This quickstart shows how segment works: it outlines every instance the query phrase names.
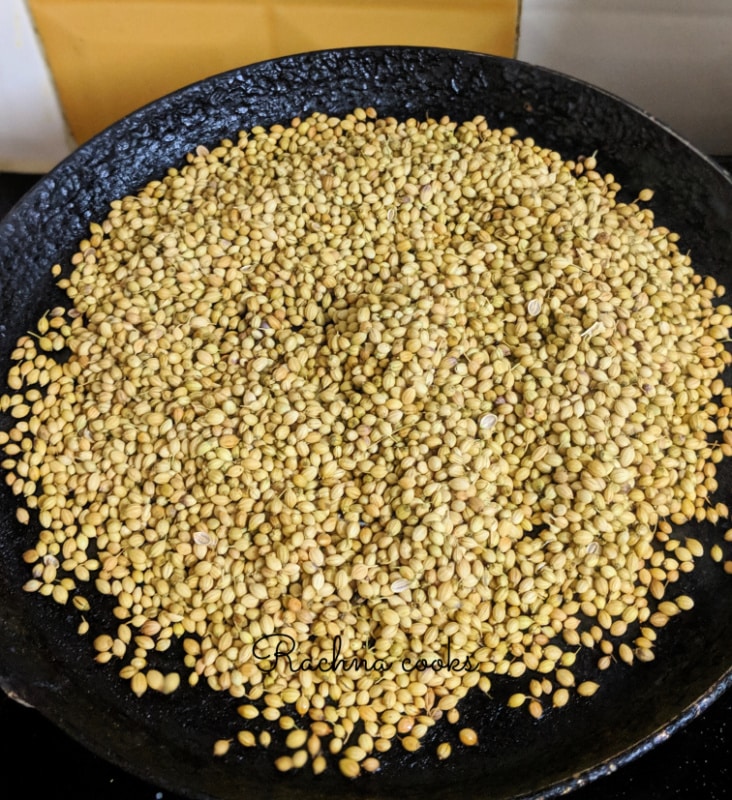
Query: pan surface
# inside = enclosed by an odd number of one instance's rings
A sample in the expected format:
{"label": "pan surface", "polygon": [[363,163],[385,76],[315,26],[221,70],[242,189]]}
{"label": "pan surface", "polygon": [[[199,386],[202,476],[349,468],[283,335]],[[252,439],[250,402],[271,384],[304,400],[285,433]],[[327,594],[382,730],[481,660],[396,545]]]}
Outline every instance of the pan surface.
{"label": "pan surface", "polygon": [[[211,742],[237,730],[236,701],[205,690],[184,688],[170,696],[135,698],[113,669],[95,665],[91,639],[76,636],[77,613],[21,590],[28,573],[20,555],[35,542],[35,533],[15,521],[16,502],[3,481],[0,491],[0,685],[32,705],[91,750],[148,781],[193,798],[231,800],[247,797],[368,798],[422,797],[499,799],[553,797],[607,773],[673,733],[729,687],[732,663],[732,586],[720,566],[704,558],[684,581],[684,591],[697,601],[694,610],[674,618],[660,634],[655,662],[606,670],[601,692],[537,719],[505,708],[505,699],[516,685],[497,681],[491,696],[472,695],[461,703],[462,723],[478,730],[480,746],[440,764],[422,754],[433,746],[412,755],[393,747],[378,772],[352,783],[332,769],[318,777],[303,773],[283,776],[273,768],[271,753],[234,751],[224,759],[211,758]],[[52,263],[67,264],[91,222],[105,217],[111,200],[136,191],[201,144],[211,146],[245,128],[280,123],[318,111],[338,115],[366,105],[399,119],[449,116],[456,121],[484,115],[492,127],[510,127],[569,158],[596,153],[601,170],[615,175],[630,200],[645,186],[653,187],[656,220],[681,235],[682,249],[691,251],[695,270],[725,284],[732,261],[732,182],[718,167],[653,118],[619,99],[579,81],[525,63],[474,53],[425,48],[375,47],[309,53],[257,64],[210,78],[157,101],[117,123],[80,148],[34,187],[0,224],[0,370],[4,376],[15,341],[49,308],[65,301],[49,273]],[[707,547],[730,526],[722,522],[717,529],[707,523],[687,526]],[[730,505],[730,468],[723,464],[718,473],[720,500]]]}

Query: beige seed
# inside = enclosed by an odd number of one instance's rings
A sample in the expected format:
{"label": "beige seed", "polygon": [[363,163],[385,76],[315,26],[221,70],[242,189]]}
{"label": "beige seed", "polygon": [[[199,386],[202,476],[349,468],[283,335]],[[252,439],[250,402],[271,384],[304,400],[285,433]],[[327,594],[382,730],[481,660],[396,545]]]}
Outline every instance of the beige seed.
{"label": "beige seed", "polygon": [[319,737],[313,734],[307,738],[307,750],[310,756],[314,758],[319,755],[322,749],[322,745]]}
{"label": "beige seed", "polygon": [[343,752],[344,756],[353,760],[359,762],[363,761],[367,756],[367,752],[362,748],[358,746],[354,745],[346,748]]}
{"label": "beige seed", "polygon": [[165,683],[165,679],[163,674],[160,671],[152,669],[147,671],[146,678],[149,688],[155,691],[163,691]]}
{"label": "beige seed", "polygon": [[238,707],[237,710],[238,714],[245,719],[254,719],[258,717],[260,712],[258,708],[251,704],[245,704]]}
{"label": "beige seed", "polygon": [[521,706],[526,701],[526,696],[522,693],[514,693],[509,697],[507,705],[511,708],[517,708]]}
{"label": "beige seed", "polygon": [[341,774],[348,778],[353,779],[359,776],[361,769],[358,762],[350,758],[341,758],[338,763]]}
{"label": "beige seed", "polygon": [[400,593],[404,591],[409,588],[410,581],[404,578],[399,578],[392,582],[390,586],[391,591],[395,593]]}
{"label": "beige seed", "polygon": [[148,687],[148,683],[144,674],[140,672],[136,672],[131,679],[131,690],[137,697],[141,697],[144,694]]}
{"label": "beige seed", "polygon": [[528,315],[532,317],[538,316],[541,311],[541,301],[533,297],[527,304],[526,309]]}
{"label": "beige seed", "polygon": [[381,763],[380,760],[374,757],[366,757],[361,763],[361,768],[366,771],[370,773],[378,772],[381,767]]}
{"label": "beige seed", "polygon": [[552,698],[552,705],[557,708],[560,708],[566,705],[569,700],[569,690],[563,687],[558,689],[553,693]]}
{"label": "beige seed", "polygon": [[229,751],[232,740],[228,739],[220,739],[215,742],[213,748],[213,755],[219,757],[225,755]]}
{"label": "beige seed", "polygon": [[277,770],[281,772],[288,772],[294,768],[293,760],[291,756],[284,755],[275,759],[274,763]]}
{"label": "beige seed", "polygon": [[54,601],[62,605],[66,604],[68,600],[68,591],[63,585],[57,585],[53,586],[52,595]]}
{"label": "beige seed", "polygon": [[444,760],[448,758],[451,754],[452,748],[449,742],[441,742],[437,747],[436,753],[438,760]]}
{"label": "beige seed", "polygon": [[252,731],[244,730],[237,733],[237,739],[242,746],[247,747],[255,747],[257,742],[255,734]]}
{"label": "beige seed", "polygon": [[331,726],[327,723],[321,720],[313,722],[310,727],[313,733],[314,734],[319,737],[325,737],[329,735],[332,730]]}
{"label": "beige seed", "polygon": [[627,643],[624,642],[619,645],[618,651],[619,657],[627,664],[632,664],[634,659],[633,650]]}
{"label": "beige seed", "polygon": [[226,419],[226,415],[223,410],[219,409],[212,409],[206,414],[205,419],[206,424],[214,426],[217,425],[221,425]]}
{"label": "beige seed", "polygon": [[286,738],[286,746],[289,748],[294,750],[302,748],[305,744],[308,738],[308,734],[307,730],[297,729],[289,732]]}
{"label": "beige seed", "polygon": [[94,648],[99,652],[104,652],[112,649],[113,641],[112,637],[106,634],[104,634],[99,636],[94,639],[93,644]]}
{"label": "beige seed", "polygon": [[635,650],[635,657],[640,661],[646,663],[655,660],[655,654],[652,648],[648,647],[637,647]]}

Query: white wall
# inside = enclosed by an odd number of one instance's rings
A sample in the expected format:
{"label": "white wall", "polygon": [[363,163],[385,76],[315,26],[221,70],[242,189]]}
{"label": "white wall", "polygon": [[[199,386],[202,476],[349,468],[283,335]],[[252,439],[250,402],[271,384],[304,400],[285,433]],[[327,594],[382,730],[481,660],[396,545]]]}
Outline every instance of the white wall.
{"label": "white wall", "polygon": [[71,151],[72,144],[51,79],[24,0],[0,0],[0,171],[10,171],[34,173],[45,172]]}
{"label": "white wall", "polygon": [[643,108],[709,155],[732,155],[732,0],[523,0],[518,56],[520,60],[558,70],[601,87]]}

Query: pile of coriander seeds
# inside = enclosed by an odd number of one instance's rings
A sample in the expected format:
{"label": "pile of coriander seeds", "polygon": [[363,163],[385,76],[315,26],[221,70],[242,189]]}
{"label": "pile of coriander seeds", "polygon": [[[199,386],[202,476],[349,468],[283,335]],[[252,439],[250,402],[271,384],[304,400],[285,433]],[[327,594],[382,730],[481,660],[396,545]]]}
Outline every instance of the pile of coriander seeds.
{"label": "pile of coriander seeds", "polygon": [[[283,739],[288,753],[275,759],[279,771],[338,769],[349,778],[380,769],[380,757],[394,746],[417,752],[434,726],[460,725],[460,702],[471,690],[489,692],[495,675],[519,679],[508,704],[540,717],[601,688],[602,669],[653,660],[655,640],[669,618],[694,606],[681,580],[706,550],[701,541],[674,537],[674,525],[728,517],[728,508],[714,501],[716,465],[732,453],[731,392],[722,381],[732,309],[720,303],[724,288],[696,273],[676,234],[655,224],[650,188],[630,203],[618,200],[619,184],[590,156],[571,161],[510,129],[494,130],[486,119],[400,121],[360,108],[341,118],[318,114],[266,129],[258,126],[211,150],[202,146],[136,195],[115,200],[106,219],[92,223],[68,270],[52,266],[70,307],[51,309],[17,345],[0,409],[13,423],[0,437],[4,475],[19,500],[18,521],[41,527],[27,551],[28,589],[78,609],[80,634],[89,630],[84,615],[104,595],[116,603],[106,631],[93,637],[97,661],[117,669],[136,695],[174,693],[182,681],[240,699],[241,732],[211,743],[214,755]],[[156,656],[180,639],[185,655],[176,671],[158,670]],[[587,647],[600,654],[593,676],[575,673],[577,652]],[[462,727],[458,739],[464,748],[478,744],[474,730]],[[436,758],[449,758],[452,746],[437,736]]]}

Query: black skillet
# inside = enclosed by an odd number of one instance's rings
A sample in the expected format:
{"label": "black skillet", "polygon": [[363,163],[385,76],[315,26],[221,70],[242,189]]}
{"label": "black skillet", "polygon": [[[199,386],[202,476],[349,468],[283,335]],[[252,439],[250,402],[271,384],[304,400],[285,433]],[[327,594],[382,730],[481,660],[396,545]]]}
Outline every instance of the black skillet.
{"label": "black skillet", "polygon": [[[78,617],[68,609],[20,590],[28,574],[19,555],[35,541],[34,533],[14,521],[15,501],[2,481],[0,493],[0,686],[26,701],[93,752],[153,784],[189,797],[234,800],[245,798],[424,798],[500,800],[559,796],[608,773],[658,744],[708,707],[732,681],[732,578],[705,558],[683,584],[696,600],[695,610],[676,618],[660,632],[656,661],[630,668],[620,664],[603,674],[602,689],[594,698],[578,700],[537,720],[503,706],[515,683],[496,681],[492,696],[470,696],[462,705],[463,723],[478,729],[481,745],[439,764],[433,758],[435,736],[417,754],[406,754],[398,747],[382,759],[382,771],[351,783],[332,769],[315,779],[308,771],[282,777],[272,766],[272,754],[233,748],[229,756],[217,760],[210,756],[212,741],[238,729],[234,700],[207,690],[185,688],[170,697],[146,695],[138,701],[110,668],[94,665],[90,640],[74,634]],[[611,95],[563,75],[520,62],[473,53],[428,48],[374,47],[308,53],[257,64],[210,78],[157,101],[117,123],[80,148],[36,185],[0,223],[0,370],[4,376],[13,344],[47,309],[63,300],[48,271],[54,262],[67,263],[91,221],[105,217],[110,200],[139,189],[201,143],[210,146],[251,126],[281,123],[315,110],[340,115],[358,106],[374,106],[381,115],[467,119],[482,113],[493,127],[509,126],[570,158],[596,153],[602,171],[614,173],[629,200],[644,186],[654,187],[657,221],[682,235],[682,247],[691,251],[696,270],[725,282],[732,259],[732,182],[717,166],[650,116]],[[705,542],[717,541],[730,524],[694,526],[695,535]],[[721,469],[719,498],[730,504],[729,468]]]}

